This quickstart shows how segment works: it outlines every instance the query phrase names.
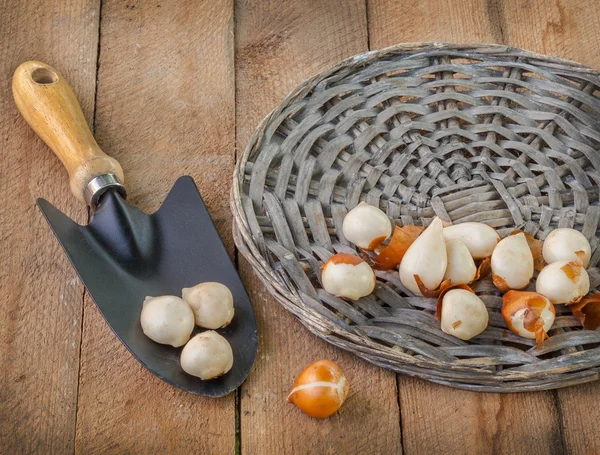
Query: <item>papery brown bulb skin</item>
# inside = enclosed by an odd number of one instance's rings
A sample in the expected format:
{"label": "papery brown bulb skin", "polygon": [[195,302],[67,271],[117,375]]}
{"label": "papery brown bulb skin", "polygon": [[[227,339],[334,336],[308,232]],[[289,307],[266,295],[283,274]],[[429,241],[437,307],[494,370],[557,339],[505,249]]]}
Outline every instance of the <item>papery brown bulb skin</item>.
{"label": "papery brown bulb skin", "polygon": [[551,328],[554,322],[556,313],[554,306],[548,297],[536,292],[519,291],[511,290],[503,296],[501,313],[505,321],[508,328],[514,333],[525,338],[536,339],[536,345],[539,347],[548,336],[547,333]]}
{"label": "papery brown bulb skin", "polygon": [[288,397],[287,401],[296,404],[303,412],[312,417],[319,418],[325,418],[336,412],[343,404],[348,394],[349,389],[349,385],[340,367],[332,361],[326,360],[320,360],[307,366],[299,375],[294,384],[293,388]]}

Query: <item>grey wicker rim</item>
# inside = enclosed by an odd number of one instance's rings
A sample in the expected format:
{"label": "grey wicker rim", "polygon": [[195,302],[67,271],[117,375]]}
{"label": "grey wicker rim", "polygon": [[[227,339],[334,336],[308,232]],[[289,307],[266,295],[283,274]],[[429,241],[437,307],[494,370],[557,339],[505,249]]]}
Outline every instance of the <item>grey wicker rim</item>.
{"label": "grey wicker rim", "polygon": [[454,387],[478,391],[507,392],[553,389],[597,380],[600,363],[600,332],[583,330],[564,305],[557,306],[557,316],[548,340],[537,350],[534,342],[508,332],[500,312],[502,298],[488,279],[477,283],[474,288],[490,312],[490,326],[479,336],[465,343],[442,332],[434,315],[435,300],[412,295],[400,283],[396,272],[377,272],[378,283],[374,294],[353,303],[331,296],[320,288],[320,267],[334,252],[357,252],[342,236],[341,223],[346,212],[361,201],[380,206],[397,225],[428,224],[434,215],[453,223],[480,221],[495,227],[502,236],[518,227],[542,239],[557,226],[580,229],[593,245],[589,272],[593,292],[600,284],[598,239],[600,163],[600,76],[597,71],[570,61],[503,46],[483,44],[409,43],[353,57],[299,85],[258,127],[235,169],[231,198],[235,243],[272,294],[314,334],[381,367]]}

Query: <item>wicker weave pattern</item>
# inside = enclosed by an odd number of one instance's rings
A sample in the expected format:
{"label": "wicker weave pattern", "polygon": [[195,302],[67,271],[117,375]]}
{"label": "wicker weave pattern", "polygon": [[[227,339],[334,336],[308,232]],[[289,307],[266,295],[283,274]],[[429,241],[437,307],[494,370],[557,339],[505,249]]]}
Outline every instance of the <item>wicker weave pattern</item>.
{"label": "wicker weave pattern", "polygon": [[520,391],[557,388],[598,379],[600,360],[600,332],[583,330],[564,306],[557,306],[557,317],[548,341],[534,350],[534,342],[509,333],[500,314],[501,297],[489,280],[480,281],[474,288],[490,311],[490,327],[478,337],[466,343],[442,332],[434,315],[435,300],[413,295],[401,285],[397,272],[379,272],[375,294],[352,303],[325,293],[320,286],[320,265],[336,252],[356,252],[342,235],[341,224],[346,212],[361,201],[381,207],[397,224],[428,224],[435,215],[453,223],[480,221],[497,228],[502,236],[518,227],[542,239],[555,227],[576,227],[592,242],[590,277],[594,291],[600,284],[598,239],[600,163],[600,73],[576,63],[501,46],[482,45],[418,44],[400,46],[351,58],[299,86],[261,123],[236,168],[232,196],[236,243],[274,296],[316,335],[385,368],[460,388],[484,391]]}

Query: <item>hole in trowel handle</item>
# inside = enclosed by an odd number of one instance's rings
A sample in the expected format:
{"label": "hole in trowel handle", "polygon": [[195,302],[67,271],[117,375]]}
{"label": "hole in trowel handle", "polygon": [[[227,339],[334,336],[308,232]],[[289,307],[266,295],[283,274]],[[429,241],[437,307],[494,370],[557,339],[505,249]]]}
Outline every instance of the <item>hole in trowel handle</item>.
{"label": "hole in trowel handle", "polygon": [[38,83],[43,85],[52,84],[58,81],[58,75],[51,70],[47,68],[42,67],[36,69],[32,72],[31,76],[34,82]]}

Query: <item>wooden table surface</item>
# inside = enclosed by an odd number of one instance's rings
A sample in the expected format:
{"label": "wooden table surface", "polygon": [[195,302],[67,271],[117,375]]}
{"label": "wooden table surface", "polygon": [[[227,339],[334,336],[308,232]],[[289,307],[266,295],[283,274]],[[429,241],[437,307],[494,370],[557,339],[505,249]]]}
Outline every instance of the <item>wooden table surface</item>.
{"label": "wooden table surface", "polygon": [[[597,0],[204,0],[0,0],[0,395],[0,454],[32,453],[367,454],[600,454],[600,382],[549,392],[503,395],[458,391],[385,371],[318,340],[271,297],[233,246],[228,196],[234,163],[261,119],[298,83],[348,56],[401,42],[436,41],[501,43],[568,58],[600,69],[600,15]],[[12,72],[21,62],[31,59],[43,60],[65,73],[102,148],[120,161],[125,171],[131,202],[146,210],[156,210],[178,175],[189,174],[195,178],[253,300],[260,327],[260,351],[253,370],[238,392],[221,399],[206,399],[174,390],[142,368],[114,336],[87,295],[35,205],[35,197],[45,197],[82,224],[87,221],[88,211],[72,198],[64,169],[19,116],[9,91]],[[339,413],[323,422],[307,417],[285,399],[295,376],[307,363],[323,358],[333,359],[343,367],[352,386],[348,401]]]}

